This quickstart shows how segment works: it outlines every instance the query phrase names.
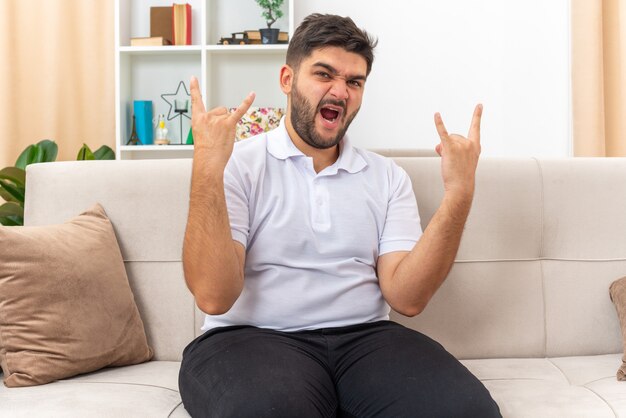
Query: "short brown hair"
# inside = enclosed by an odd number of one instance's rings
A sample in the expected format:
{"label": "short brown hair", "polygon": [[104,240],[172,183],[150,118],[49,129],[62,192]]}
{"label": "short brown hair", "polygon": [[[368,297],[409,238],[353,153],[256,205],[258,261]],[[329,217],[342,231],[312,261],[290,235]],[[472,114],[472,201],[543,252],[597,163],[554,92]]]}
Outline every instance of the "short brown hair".
{"label": "short brown hair", "polygon": [[377,40],[369,35],[366,31],[358,28],[351,18],[334,15],[314,13],[305,18],[295,31],[289,43],[286,58],[286,63],[296,70],[299,66],[302,60],[311,55],[315,49],[331,46],[336,46],[360,55],[367,61],[367,76],[371,72],[374,56],[373,51],[377,44]]}

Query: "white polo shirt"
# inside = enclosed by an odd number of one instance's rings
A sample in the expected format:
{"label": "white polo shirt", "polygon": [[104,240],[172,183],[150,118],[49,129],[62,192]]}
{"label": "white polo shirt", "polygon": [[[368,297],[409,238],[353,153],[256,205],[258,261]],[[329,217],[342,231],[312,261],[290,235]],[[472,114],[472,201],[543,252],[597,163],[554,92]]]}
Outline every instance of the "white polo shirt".
{"label": "white polo shirt", "polygon": [[223,315],[207,315],[202,330],[231,325],[249,325],[286,331],[336,327],[387,319],[390,309],[383,298],[376,273],[377,257],[385,253],[411,250],[422,234],[416,201],[408,175],[390,159],[352,147],[346,136],[340,144],[340,156],[336,162],[319,173],[314,172],[312,159],[297,149],[288,136],[283,119],[279,128],[251,139],[236,143],[225,172],[225,191],[233,239],[246,246],[246,255],[243,291],[231,309]]}

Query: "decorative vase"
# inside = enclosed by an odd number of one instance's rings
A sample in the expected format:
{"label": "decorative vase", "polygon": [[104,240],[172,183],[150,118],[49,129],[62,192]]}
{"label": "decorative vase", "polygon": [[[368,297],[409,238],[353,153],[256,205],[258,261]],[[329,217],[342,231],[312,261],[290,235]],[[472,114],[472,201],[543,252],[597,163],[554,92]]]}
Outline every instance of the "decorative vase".
{"label": "decorative vase", "polygon": [[277,44],[278,42],[279,29],[277,28],[261,28],[260,31],[261,36],[262,44]]}

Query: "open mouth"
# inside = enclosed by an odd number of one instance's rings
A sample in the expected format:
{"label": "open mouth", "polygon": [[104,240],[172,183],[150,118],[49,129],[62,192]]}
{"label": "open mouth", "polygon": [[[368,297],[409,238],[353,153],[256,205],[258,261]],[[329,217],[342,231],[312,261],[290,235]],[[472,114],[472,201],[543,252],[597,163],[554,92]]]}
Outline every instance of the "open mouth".
{"label": "open mouth", "polygon": [[320,109],[320,113],[322,117],[322,118],[331,123],[334,123],[340,116],[343,110],[339,107],[331,106],[325,106]]}

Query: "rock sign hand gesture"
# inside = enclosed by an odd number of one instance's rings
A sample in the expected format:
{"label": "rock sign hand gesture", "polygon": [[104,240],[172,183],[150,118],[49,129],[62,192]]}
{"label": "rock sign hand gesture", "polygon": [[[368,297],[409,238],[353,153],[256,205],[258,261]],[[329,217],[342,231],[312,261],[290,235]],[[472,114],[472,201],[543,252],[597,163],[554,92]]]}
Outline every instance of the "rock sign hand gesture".
{"label": "rock sign hand gesture", "polygon": [[436,113],[434,117],[435,125],[441,141],[436,147],[436,152],[442,157],[442,173],[445,191],[448,192],[457,193],[462,196],[473,197],[475,174],[481,149],[480,140],[480,125],[483,107],[479,103],[475,108],[472,119],[467,138],[456,134],[449,134],[446,129],[440,114]]}
{"label": "rock sign hand gesture", "polygon": [[193,133],[195,148],[195,153],[202,154],[202,158],[206,161],[212,163],[217,164],[223,168],[225,167],[232,153],[234,145],[236,124],[249,109],[255,98],[255,94],[251,92],[242,102],[233,113],[229,113],[227,107],[217,107],[207,112],[203,103],[197,78],[192,76],[190,83],[190,87],[192,106],[192,113],[191,124]]}

